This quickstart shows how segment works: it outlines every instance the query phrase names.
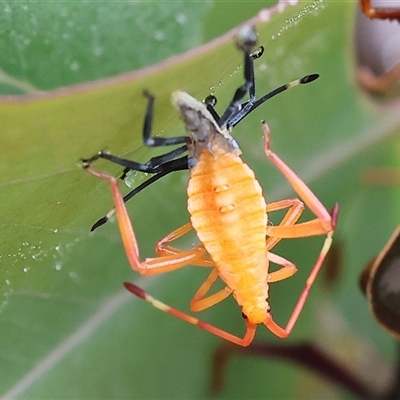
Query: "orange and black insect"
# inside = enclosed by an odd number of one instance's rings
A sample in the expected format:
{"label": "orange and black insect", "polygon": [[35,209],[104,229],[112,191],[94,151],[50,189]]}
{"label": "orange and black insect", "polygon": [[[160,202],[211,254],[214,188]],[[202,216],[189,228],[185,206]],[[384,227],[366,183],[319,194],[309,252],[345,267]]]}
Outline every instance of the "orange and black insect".
{"label": "orange and black insect", "polygon": [[[144,275],[152,275],[171,271],[189,265],[209,267],[211,272],[194,296],[190,305],[191,311],[201,311],[214,305],[232,295],[240,307],[246,324],[246,333],[242,338],[222,330],[160,302],[132,283],[125,283],[125,287],[135,295],[149,302],[154,306],[229,341],[242,346],[248,346],[254,338],[257,325],[262,323],[273,333],[283,339],[289,335],[302,310],[311,288],[330,248],[338,214],[337,204],[330,213],[306,185],[271,149],[269,127],[263,122],[265,154],[289,181],[299,196],[315,215],[316,219],[296,224],[304,209],[303,202],[295,197],[267,204],[253,172],[240,158],[241,152],[237,143],[230,133],[232,128],[257,107],[273,96],[289,88],[315,80],[319,75],[310,75],[282,86],[257,100],[255,94],[254,71],[252,50],[256,42],[257,35],[253,28],[246,27],[239,33],[239,47],[244,54],[244,69],[245,83],[237,89],[225,112],[220,117],[214,109],[215,98],[211,97],[202,103],[183,91],[173,92],[172,102],[179,112],[189,136],[170,138],[154,138],[150,136],[154,102],[154,98],[150,93],[144,92],[149,101],[145,119],[143,135],[145,144],[151,146],[183,145],[180,149],[169,152],[144,164],[140,164],[101,152],[89,159],[83,160],[84,166],[89,173],[110,183],[115,210],[126,253],[132,268]],[[177,229],[156,243],[157,257],[141,261],[135,236],[116,177],[107,173],[95,171],[90,165],[98,158],[106,158],[129,169],[151,171],[156,178],[176,170],[189,168],[190,176],[187,191],[190,222]],[[289,320],[284,329],[273,320],[268,299],[269,284],[292,276],[298,270],[293,263],[270,251],[282,238],[295,238],[327,234],[321,251]],[[169,243],[194,229],[201,244],[189,250],[182,250],[172,247]],[[268,212],[287,209],[286,215],[278,226],[268,226]],[[219,277],[227,287],[211,295],[206,296],[211,287]],[[269,272],[269,262],[282,266],[278,271]],[[250,99],[242,104],[243,99],[248,92]],[[186,150],[188,155],[177,159]]]}

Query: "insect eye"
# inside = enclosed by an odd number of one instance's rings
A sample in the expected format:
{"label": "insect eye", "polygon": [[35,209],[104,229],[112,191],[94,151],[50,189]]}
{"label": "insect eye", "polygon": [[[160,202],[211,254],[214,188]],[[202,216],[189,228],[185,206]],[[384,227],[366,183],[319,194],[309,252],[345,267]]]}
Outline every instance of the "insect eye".
{"label": "insect eye", "polygon": [[266,310],[269,314],[271,311],[271,307],[272,306],[268,305]]}
{"label": "insect eye", "polygon": [[243,313],[241,313],[243,318],[246,320],[249,318],[242,312]]}

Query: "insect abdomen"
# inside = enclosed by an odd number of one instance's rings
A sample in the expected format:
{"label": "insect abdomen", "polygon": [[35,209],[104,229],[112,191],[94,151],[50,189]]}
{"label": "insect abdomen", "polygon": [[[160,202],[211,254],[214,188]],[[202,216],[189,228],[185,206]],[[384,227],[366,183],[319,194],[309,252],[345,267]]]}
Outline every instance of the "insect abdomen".
{"label": "insect abdomen", "polygon": [[255,178],[253,172],[238,156],[224,152],[218,155],[204,151],[191,171],[191,176],[188,187],[188,207],[193,227],[196,231],[198,236],[218,268],[221,278],[234,290],[237,286],[250,288],[258,286],[268,274],[265,262],[266,256],[266,227],[267,223],[266,204],[262,194],[262,190]]}

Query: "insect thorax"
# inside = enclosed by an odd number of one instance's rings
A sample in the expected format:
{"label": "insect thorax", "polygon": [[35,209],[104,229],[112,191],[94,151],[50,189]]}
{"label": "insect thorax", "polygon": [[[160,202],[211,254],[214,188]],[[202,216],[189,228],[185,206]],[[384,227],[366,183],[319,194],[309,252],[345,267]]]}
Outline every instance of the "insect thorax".
{"label": "insect thorax", "polygon": [[221,152],[231,153],[238,156],[241,154],[238,144],[234,138],[230,134],[227,128],[223,127],[221,128],[207,109],[204,103],[197,100],[185,92],[177,91],[172,94],[172,103],[180,111],[180,116],[184,123],[187,131],[192,139],[192,143],[188,145],[189,161],[189,167],[193,167],[202,152],[206,150],[213,154],[218,150],[219,154]]}

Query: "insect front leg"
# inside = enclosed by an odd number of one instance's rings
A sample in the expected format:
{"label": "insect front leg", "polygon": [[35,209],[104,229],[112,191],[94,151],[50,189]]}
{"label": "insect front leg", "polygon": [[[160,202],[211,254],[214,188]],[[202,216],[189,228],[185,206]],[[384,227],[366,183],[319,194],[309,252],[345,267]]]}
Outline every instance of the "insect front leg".
{"label": "insect front leg", "polygon": [[237,89],[230,103],[218,122],[219,126],[230,125],[232,121],[231,120],[242,107],[241,103],[246,94],[249,93],[251,103],[255,100],[255,91],[254,68],[254,59],[260,57],[258,56],[254,57],[251,52],[257,41],[257,34],[254,27],[244,26],[237,36],[237,45],[244,54],[244,76],[245,80],[244,84]]}
{"label": "insect front leg", "polygon": [[[183,136],[167,138],[151,136],[153,122],[154,104],[155,96],[144,90],[144,96],[148,99],[148,103],[144,120],[142,136],[144,144],[149,147],[155,147],[176,145],[183,144],[182,146],[159,156],[154,157],[145,163],[141,163],[116,156],[104,151],[100,151],[88,159],[82,159],[85,168],[89,167],[93,162],[101,158],[122,166],[125,168],[120,178],[124,179],[129,171],[139,171],[151,174],[155,174],[136,188],[127,194],[124,198],[125,203],[148,186],[158,180],[170,173],[177,171],[188,169],[187,155],[177,158],[187,151],[187,145],[192,142],[189,137]],[[106,223],[115,213],[115,209],[111,209],[105,216],[101,218],[92,226],[91,231]]]}

